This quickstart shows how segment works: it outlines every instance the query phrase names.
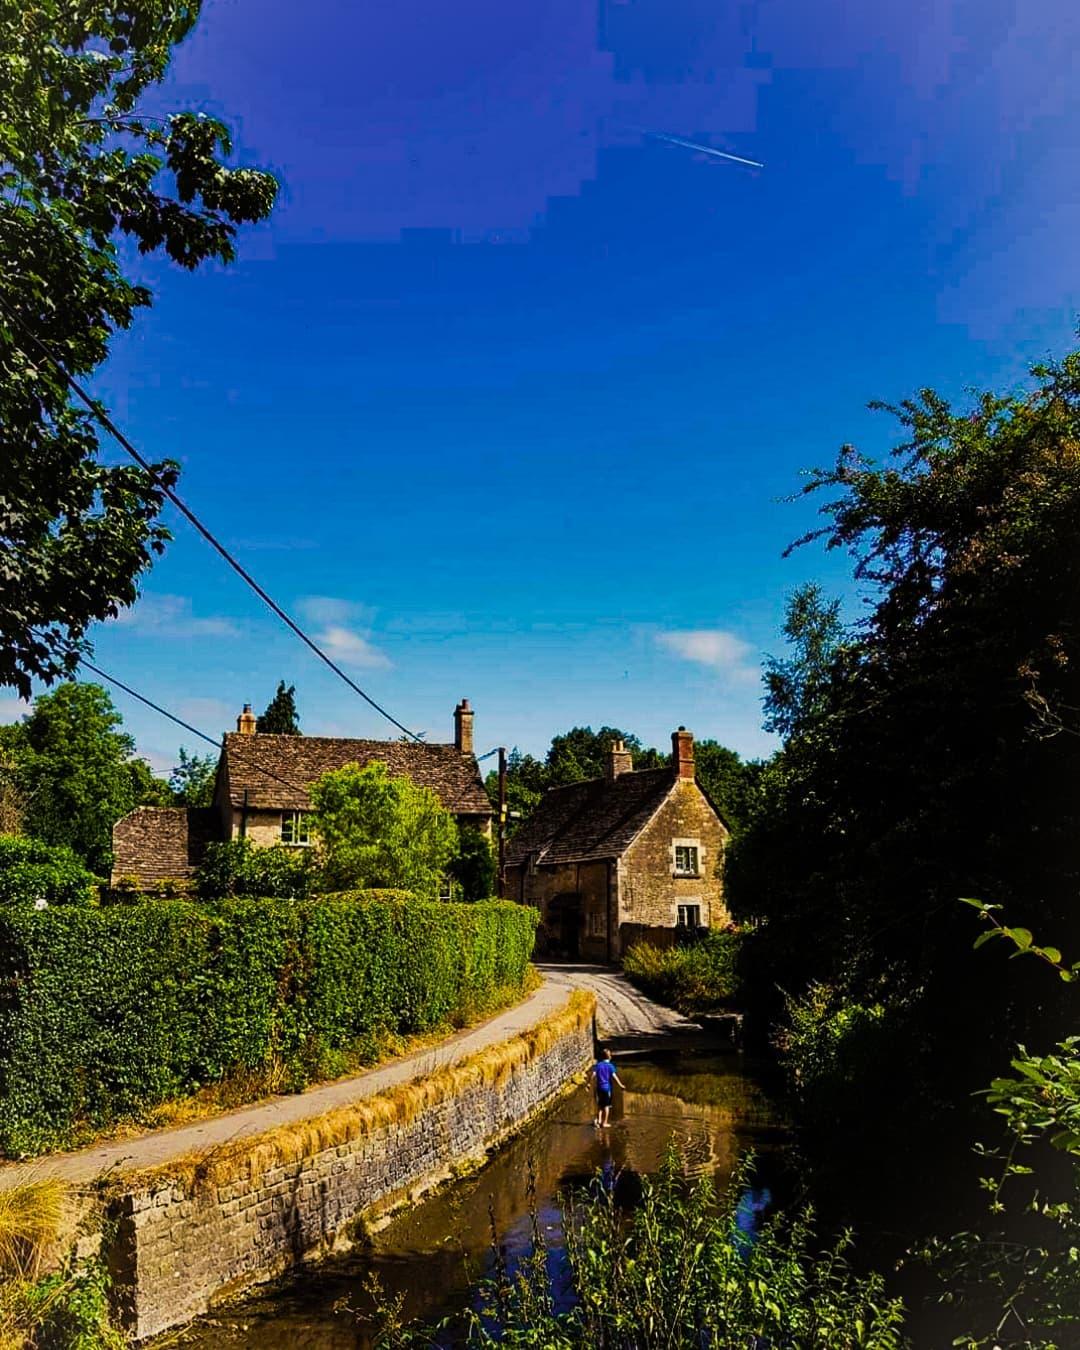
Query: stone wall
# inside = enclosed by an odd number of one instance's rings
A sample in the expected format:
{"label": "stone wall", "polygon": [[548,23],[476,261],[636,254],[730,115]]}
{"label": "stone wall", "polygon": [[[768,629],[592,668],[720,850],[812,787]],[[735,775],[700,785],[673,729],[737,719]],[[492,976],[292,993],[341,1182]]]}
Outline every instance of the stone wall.
{"label": "stone wall", "polygon": [[186,1158],[154,1172],[119,1179],[109,1204],[109,1263],[123,1323],[139,1341],[188,1321],[251,1283],[274,1276],[294,1262],[348,1247],[358,1224],[412,1199],[449,1175],[455,1166],[478,1159],[560,1094],[566,1084],[590,1062],[593,1051],[593,999],[577,992],[557,1016],[449,1068],[318,1118],[235,1143],[202,1156]]}
{"label": "stone wall", "polygon": [[539,907],[544,927],[544,945],[549,952],[572,950],[552,902],[555,898],[580,897],[574,906],[578,915],[578,955],[601,962],[609,959],[607,931],[609,902],[609,863],[604,860],[541,866],[530,872],[526,866],[517,865],[507,869],[506,897]]}

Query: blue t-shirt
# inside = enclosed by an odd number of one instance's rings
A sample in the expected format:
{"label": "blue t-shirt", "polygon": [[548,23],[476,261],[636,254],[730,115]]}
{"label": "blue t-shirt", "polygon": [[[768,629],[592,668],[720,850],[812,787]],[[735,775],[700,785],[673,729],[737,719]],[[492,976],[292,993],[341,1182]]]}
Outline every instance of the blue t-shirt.
{"label": "blue t-shirt", "polygon": [[616,1071],[614,1063],[608,1060],[602,1060],[595,1063],[594,1071],[598,1087],[605,1092],[610,1092],[612,1088],[612,1082]]}

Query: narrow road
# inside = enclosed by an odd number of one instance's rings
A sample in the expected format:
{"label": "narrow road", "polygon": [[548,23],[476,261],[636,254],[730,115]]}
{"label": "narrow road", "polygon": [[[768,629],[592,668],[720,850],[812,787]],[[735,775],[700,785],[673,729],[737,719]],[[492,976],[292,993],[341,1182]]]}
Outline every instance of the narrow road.
{"label": "narrow road", "polygon": [[660,1039],[700,1032],[699,1026],[674,1010],[655,1003],[634,987],[621,971],[607,966],[582,963],[553,963],[536,963],[546,981],[558,987],[584,989],[595,994],[597,1001],[597,1026],[600,1037],[619,1041],[627,1045],[634,1043],[646,1044]]}

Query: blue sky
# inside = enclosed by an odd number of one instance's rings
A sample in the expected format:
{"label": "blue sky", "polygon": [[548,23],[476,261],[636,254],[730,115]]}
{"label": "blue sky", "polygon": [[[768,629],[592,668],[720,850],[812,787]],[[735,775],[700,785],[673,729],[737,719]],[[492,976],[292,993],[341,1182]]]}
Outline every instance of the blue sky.
{"label": "blue sky", "polygon": [[[812,576],[856,606],[845,559],[809,548],[784,561],[783,547],[812,523],[814,506],[780,500],[845,440],[885,454],[895,430],[866,400],[900,398],[927,384],[960,399],[971,386],[1016,386],[1031,359],[1068,348],[1075,332],[1080,231],[1078,9],[1067,3],[802,0],[537,0],[531,5],[420,0],[385,6],[340,0],[208,0],[198,30],[180,51],[156,109],[195,106],[224,116],[235,129],[238,160],[278,171],[285,190],[272,222],[242,233],[237,266],[190,275],[134,258],[158,300],[120,342],[96,386],[145,453],[182,461],[181,493],[275,595],[403,722],[445,740],[458,697],[474,702],[478,750],[503,743],[542,753],[552,734],[576,724],[617,724],[661,745],[679,722],[749,754],[764,753],[758,672],[763,652],[777,652],[785,595]],[[376,736],[393,733],[279,626],[180,519],[135,611],[95,633],[98,663],[215,734],[231,724],[243,700],[262,708],[281,676],[296,684],[305,731]],[[116,699],[144,754],[162,768],[188,738],[120,695]],[[710,158],[641,134],[672,134],[765,162],[761,171]]]}

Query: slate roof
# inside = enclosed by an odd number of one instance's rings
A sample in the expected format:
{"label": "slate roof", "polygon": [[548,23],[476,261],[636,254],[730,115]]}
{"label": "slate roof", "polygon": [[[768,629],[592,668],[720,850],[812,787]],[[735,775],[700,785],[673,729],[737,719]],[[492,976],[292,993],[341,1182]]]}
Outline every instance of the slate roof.
{"label": "slate roof", "polygon": [[626,850],[668,796],[678,775],[670,768],[661,768],[584,781],[548,790],[535,811],[506,845],[506,862],[511,865],[526,862],[531,854],[536,854],[539,865],[617,858]]}
{"label": "slate roof", "polygon": [[311,806],[306,789],[324,773],[355,763],[362,767],[375,760],[385,762],[392,777],[407,776],[417,784],[434,790],[447,810],[458,815],[491,816],[492,810],[474,756],[460,752],[455,745],[290,735],[226,733],[219,774],[225,773],[231,805],[242,808],[246,789],[249,809],[298,810]]}
{"label": "slate roof", "polygon": [[133,876],[144,882],[189,878],[201,862],[208,842],[218,837],[218,814],[211,808],[157,807],[138,807],[117,822],[113,831],[113,878]]}

